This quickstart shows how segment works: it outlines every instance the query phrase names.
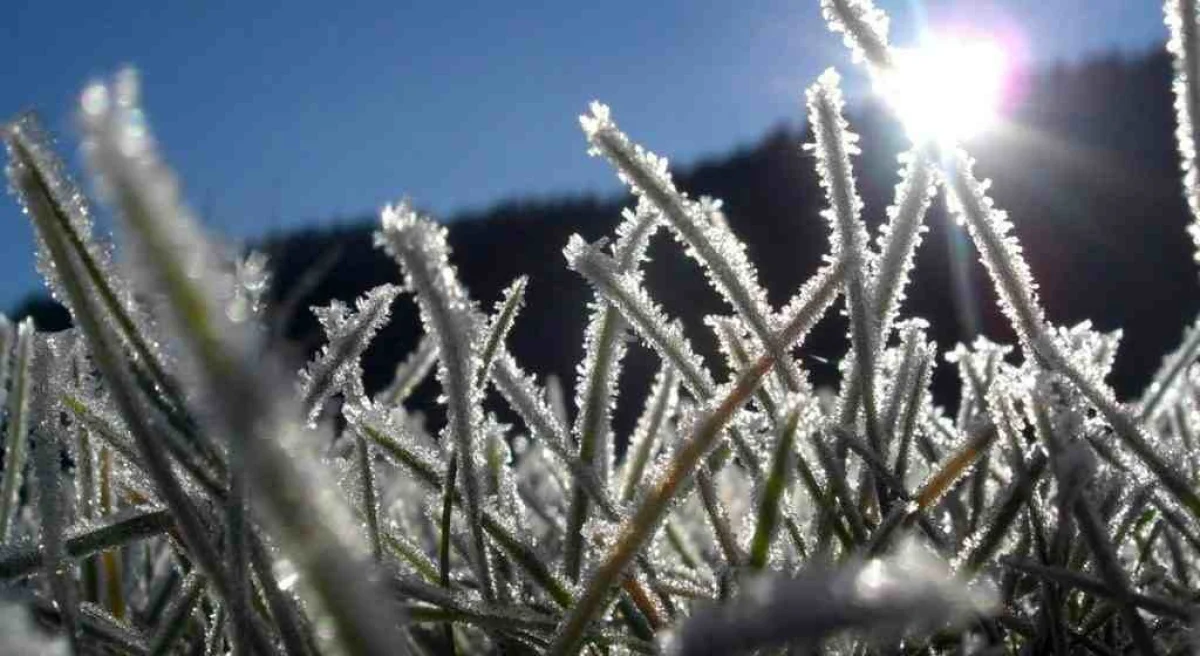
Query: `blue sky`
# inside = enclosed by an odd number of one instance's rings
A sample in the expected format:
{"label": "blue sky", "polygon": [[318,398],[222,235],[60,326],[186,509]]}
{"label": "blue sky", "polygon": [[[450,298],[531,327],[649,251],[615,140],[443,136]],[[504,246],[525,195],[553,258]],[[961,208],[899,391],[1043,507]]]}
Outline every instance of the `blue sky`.
{"label": "blue sky", "polygon": [[[407,2],[400,0],[321,2],[55,2],[8,0],[0,30],[0,60],[6,63],[0,95],[0,118],[31,108],[40,111],[71,162],[78,160],[72,116],[76,95],[85,82],[129,63],[140,68],[149,117],[169,159],[183,177],[188,198],[215,230],[240,238],[289,227],[358,217],[404,194],[443,216],[512,196],[617,188],[608,168],[586,156],[575,118],[594,97],[609,103],[621,125],[656,151],[682,162],[755,140],[775,123],[798,120],[801,90],[827,65],[851,69],[839,40],[825,31],[816,0],[611,0],[607,2]],[[1017,40],[1030,63],[1078,58],[1103,50],[1143,51],[1166,39],[1157,2],[1128,0],[880,0],[893,16],[893,40],[902,43],[918,23],[948,21],[982,31],[998,30]],[[31,231],[12,200],[0,202],[0,308],[9,307],[35,284]]]}

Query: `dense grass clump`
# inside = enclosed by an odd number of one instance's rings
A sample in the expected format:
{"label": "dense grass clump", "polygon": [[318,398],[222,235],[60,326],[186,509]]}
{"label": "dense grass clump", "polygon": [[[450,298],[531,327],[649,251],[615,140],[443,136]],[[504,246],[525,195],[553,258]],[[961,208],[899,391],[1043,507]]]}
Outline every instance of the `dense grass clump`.
{"label": "dense grass clump", "polygon": [[[82,93],[84,148],[99,196],[120,220],[121,254],[94,234],[90,209],[32,116],[5,125],[10,185],[36,230],[39,266],[52,293],[72,312],[75,328],[54,334],[0,319],[4,449],[0,510],[0,653],[236,654],[881,652],[1186,653],[1195,647],[1200,555],[1200,364],[1200,329],[1193,328],[1140,398],[1120,403],[1106,384],[1121,334],[1049,323],[1011,219],[994,204],[966,152],[950,143],[919,141],[902,158],[895,199],[877,236],[866,228],[853,170],[858,141],[844,117],[839,75],[827,71],[806,93],[813,154],[827,200],[831,247],[822,267],[781,307],[773,307],[718,200],[690,197],[675,185],[665,160],[633,143],[599,102],[580,120],[591,152],[609,161],[636,198],[607,240],[569,239],[564,263],[593,287],[572,404],[525,372],[504,344],[520,320],[527,280],[519,277],[487,312],[459,282],[444,229],[403,203],[384,208],[375,244],[396,260],[403,284],[378,286],[354,304],[314,308],[328,342],[297,374],[288,369],[277,334],[266,325],[269,262],[223,248],[200,230],[144,122],[136,76],[127,71]],[[941,355],[921,318],[905,316],[903,300],[930,203],[940,193],[967,230],[1019,340],[1013,347],[980,340]],[[661,231],[686,251],[730,311],[693,327],[671,320],[645,285],[641,268]],[[1200,217],[1194,121],[1200,103],[1200,39],[1194,2],[1169,0],[1186,195]],[[393,384],[373,395],[363,386],[361,360],[400,294],[413,294],[426,335],[397,366]],[[823,0],[826,18],[878,80],[893,72],[886,17],[867,0]],[[850,323],[840,389],[815,391],[800,358],[807,333],[838,305]],[[611,420],[625,358],[653,357],[659,369],[632,435],[614,435]],[[931,373],[944,360],[960,374],[963,400],[952,416],[929,393]],[[445,425],[427,425],[408,397],[435,370]],[[726,360],[718,366],[699,357],[691,339],[711,329]],[[494,411],[501,403],[521,422],[510,426]]]}

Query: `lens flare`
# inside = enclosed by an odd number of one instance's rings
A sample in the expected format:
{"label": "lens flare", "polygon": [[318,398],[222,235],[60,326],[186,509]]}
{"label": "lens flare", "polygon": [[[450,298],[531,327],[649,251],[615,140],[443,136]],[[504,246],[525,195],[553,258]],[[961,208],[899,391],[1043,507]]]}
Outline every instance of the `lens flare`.
{"label": "lens flare", "polygon": [[946,144],[968,140],[996,124],[1003,98],[1008,62],[1004,49],[995,41],[931,35],[919,47],[895,50],[893,69],[875,80],[876,91],[888,101],[903,123],[910,138],[916,142],[933,140]]}

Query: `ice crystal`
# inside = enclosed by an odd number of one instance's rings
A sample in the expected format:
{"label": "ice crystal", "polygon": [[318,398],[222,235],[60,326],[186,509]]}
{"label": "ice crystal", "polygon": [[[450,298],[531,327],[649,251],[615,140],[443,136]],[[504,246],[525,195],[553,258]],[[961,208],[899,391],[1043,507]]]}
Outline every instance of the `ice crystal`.
{"label": "ice crystal", "polygon": [[823,15],[831,31],[842,34],[845,45],[851,50],[856,62],[867,62],[877,67],[887,67],[890,63],[888,43],[889,17],[870,0],[821,0],[821,4]]}
{"label": "ice crystal", "polygon": [[313,309],[328,341],[319,354],[301,374],[301,396],[310,422],[314,421],[330,397],[341,391],[351,402],[361,402],[365,397],[362,381],[361,358],[377,332],[390,319],[390,306],[401,290],[392,284],[374,288],[356,301],[356,308],[352,313],[342,302],[334,300],[328,307]]}

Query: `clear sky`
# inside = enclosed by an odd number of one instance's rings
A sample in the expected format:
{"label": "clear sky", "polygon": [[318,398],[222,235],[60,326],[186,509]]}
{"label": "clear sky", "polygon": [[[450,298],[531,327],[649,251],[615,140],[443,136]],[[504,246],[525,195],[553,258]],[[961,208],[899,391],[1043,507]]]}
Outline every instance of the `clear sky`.
{"label": "clear sky", "polygon": [[[654,150],[682,162],[753,141],[776,123],[798,120],[802,89],[827,65],[851,68],[839,40],[825,31],[817,0],[429,1],[166,2],[5,0],[0,29],[0,118],[36,108],[60,139],[60,152],[77,161],[73,119],[75,96],[86,81],[131,63],[141,70],[149,118],[171,162],[183,175],[188,198],[217,231],[250,238],[265,231],[360,216],[403,194],[442,216],[513,196],[616,188],[608,168],[587,157],[575,118],[594,97],[609,103],[622,126]],[[949,22],[981,31],[1000,31],[1023,51],[1017,56],[1034,63],[1078,58],[1103,50],[1143,51],[1165,41],[1160,4],[1148,0],[880,0],[893,16],[893,41],[902,42],[921,22]],[[0,309],[7,308],[37,283],[31,257],[32,233],[13,201],[0,202]]]}

